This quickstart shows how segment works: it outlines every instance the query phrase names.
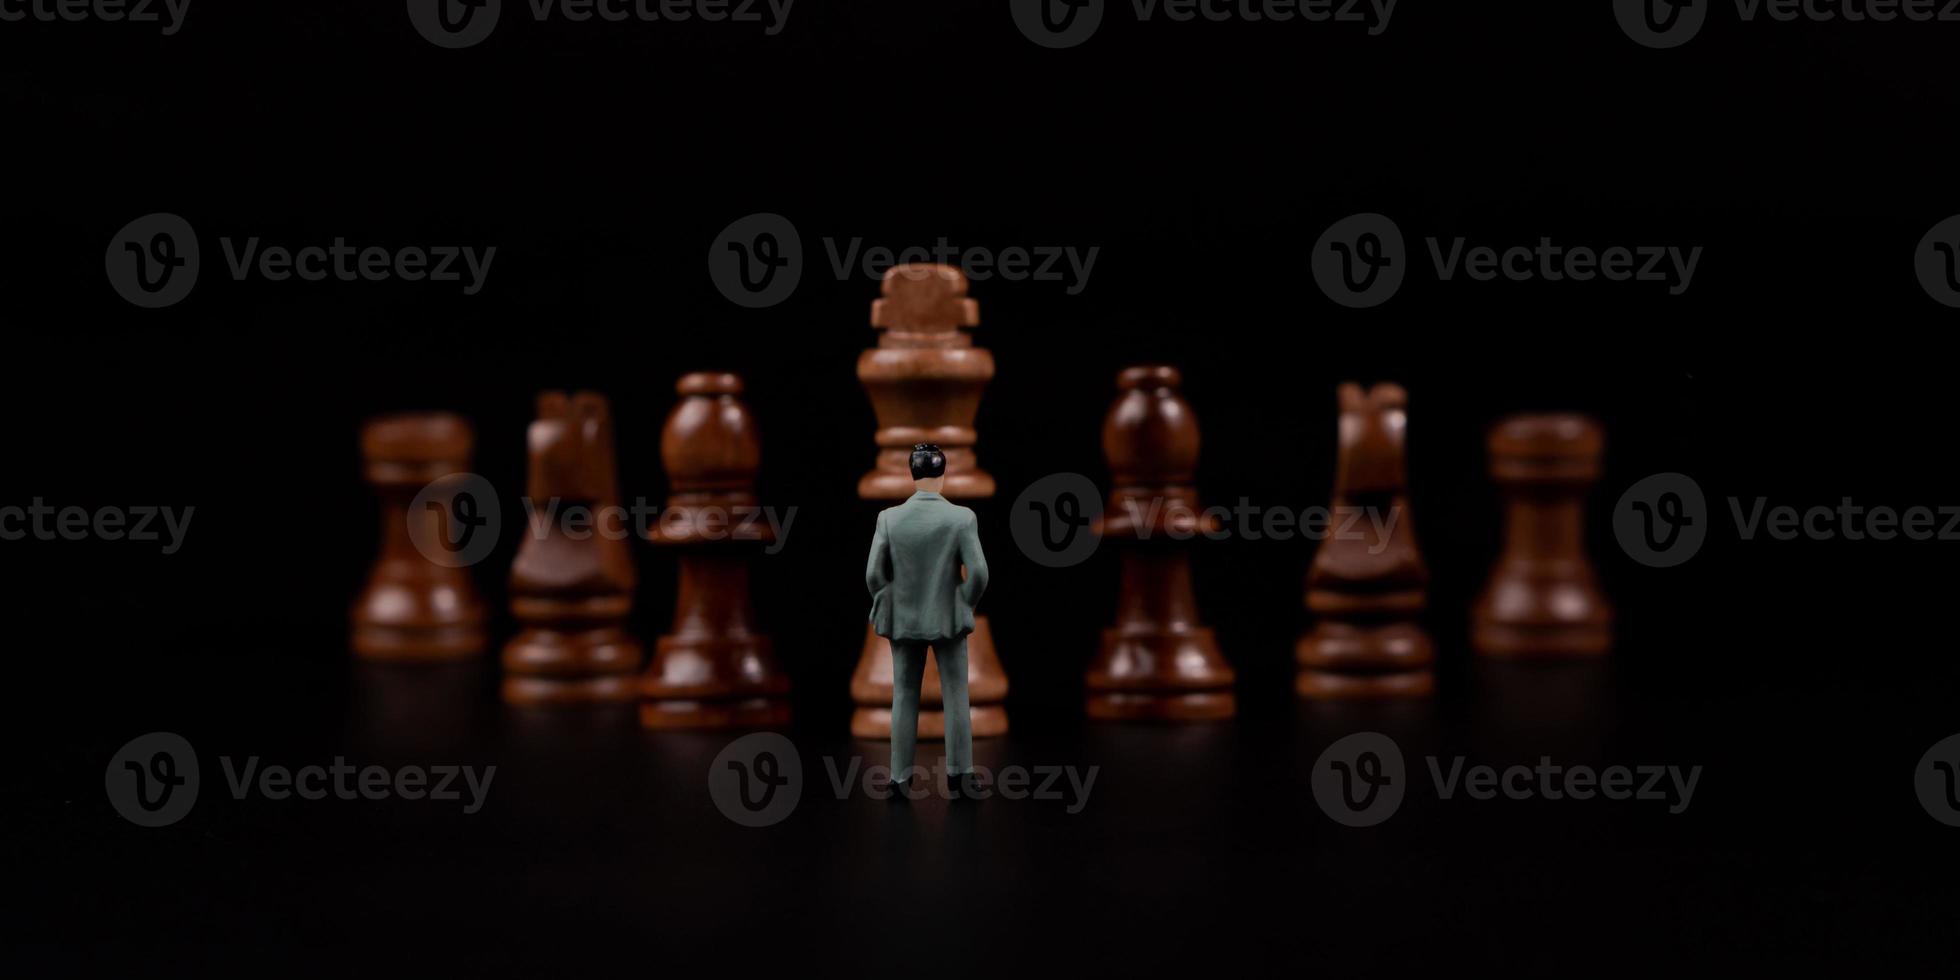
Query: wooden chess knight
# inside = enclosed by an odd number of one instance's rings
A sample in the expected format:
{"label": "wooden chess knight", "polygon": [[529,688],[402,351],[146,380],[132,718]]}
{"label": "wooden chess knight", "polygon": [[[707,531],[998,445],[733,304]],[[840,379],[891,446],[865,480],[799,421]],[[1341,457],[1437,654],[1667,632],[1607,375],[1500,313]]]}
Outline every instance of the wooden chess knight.
{"label": "wooden chess knight", "polygon": [[[474,440],[470,424],[458,416],[440,413],[394,415],[373,420],[363,428],[361,440],[365,476],[381,498],[381,550],[352,612],[352,648],[359,657],[377,660],[446,660],[481,655],[486,648],[485,610],[466,567],[433,559],[424,549],[451,539],[449,522],[455,518],[453,492],[445,492],[442,481],[467,472]],[[419,495],[428,507],[413,506]]]}
{"label": "wooden chess knight", "polygon": [[789,723],[789,683],[774,657],[771,641],[757,628],[750,599],[749,564],[754,554],[775,540],[775,525],[761,518],[754,486],[760,465],[760,443],[753,417],[741,398],[741,378],[726,373],[693,373],[681,378],[676,387],[681,399],[668,415],[662,434],[661,457],[671,485],[666,509],[649,533],[652,542],[677,553],[680,574],[672,630],[658,639],[653,659],[640,682],[642,723],[654,729],[770,727]]}
{"label": "wooden chess knight", "polygon": [[1489,433],[1490,472],[1506,498],[1505,542],[1487,587],[1472,611],[1472,644],[1479,653],[1493,657],[1547,659],[1596,656],[1607,652],[1611,643],[1611,613],[1584,549],[1584,494],[1599,475],[1604,440],[1600,426],[1585,417],[1570,414],[1520,415],[1504,420]]}
{"label": "wooden chess knight", "polygon": [[[635,673],[640,665],[641,646],[625,629],[636,581],[629,550],[630,529],[597,520],[608,513],[619,518],[612,424],[606,399],[590,391],[569,395],[554,391],[539,396],[538,417],[529,428],[528,527],[510,572],[511,612],[524,628],[503,649],[505,699],[514,703],[630,701],[638,696]],[[567,523],[585,521],[585,525],[569,534]]]}
{"label": "wooden chess knight", "polygon": [[[878,421],[876,465],[859,481],[858,492],[862,499],[900,501],[916,492],[909,461],[913,445],[935,443],[945,456],[944,497],[955,501],[988,498],[995,492],[994,479],[977,465],[974,424],[983,390],[994,373],[994,358],[961,329],[978,324],[977,302],[967,297],[967,279],[959,270],[945,265],[911,264],[888,269],[871,313],[872,326],[880,331],[878,346],[861,354],[857,373],[871,400]],[[973,736],[984,737],[1005,734],[1007,680],[995,650],[987,617],[978,615],[966,645]],[[893,682],[891,646],[869,626],[850,688],[857,707],[850,726],[854,735],[866,738],[889,738]],[[940,679],[936,662],[926,665],[918,727],[920,736],[931,738],[944,734]]]}
{"label": "wooden chess knight", "polygon": [[[1417,621],[1426,599],[1427,570],[1418,550],[1409,508],[1404,452],[1407,394],[1399,385],[1383,383],[1368,390],[1350,382],[1339,387],[1338,461],[1330,533],[1320,544],[1307,577],[1306,604],[1318,622],[1297,644],[1297,692],[1314,699],[1419,696],[1433,692],[1433,644]],[[1346,515],[1363,510],[1374,518],[1347,522]]]}
{"label": "wooden chess knight", "polygon": [[1094,530],[1121,548],[1122,576],[1116,624],[1103,631],[1100,652],[1087,671],[1088,716],[1102,720],[1188,721],[1228,718],[1234,714],[1233,671],[1220,655],[1212,631],[1201,623],[1191,579],[1189,548],[1193,536],[1217,529],[1217,518],[1201,514],[1194,483],[1199,451],[1199,429],[1193,412],[1179,391],[1182,376],[1171,366],[1126,368],[1116,379],[1120,393],[1106,416],[1102,441],[1113,479],[1111,498]]}

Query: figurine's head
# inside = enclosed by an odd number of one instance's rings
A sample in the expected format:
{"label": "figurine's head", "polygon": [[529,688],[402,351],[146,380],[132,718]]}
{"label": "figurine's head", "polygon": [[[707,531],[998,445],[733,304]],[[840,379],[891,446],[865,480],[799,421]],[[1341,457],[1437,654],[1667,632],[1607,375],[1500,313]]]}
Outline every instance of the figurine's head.
{"label": "figurine's head", "polygon": [[910,469],[917,490],[938,493],[944,488],[946,459],[943,451],[936,445],[928,443],[914,445],[910,458]]}

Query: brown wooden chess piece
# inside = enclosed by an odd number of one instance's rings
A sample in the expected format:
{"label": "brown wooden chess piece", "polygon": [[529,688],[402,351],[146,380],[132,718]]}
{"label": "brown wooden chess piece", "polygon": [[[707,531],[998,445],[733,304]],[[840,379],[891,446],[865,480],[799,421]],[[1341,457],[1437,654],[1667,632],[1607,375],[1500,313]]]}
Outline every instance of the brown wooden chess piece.
{"label": "brown wooden chess piece", "polygon": [[1094,530],[1122,548],[1121,586],[1115,625],[1103,631],[1100,652],[1087,671],[1088,715],[1097,720],[1189,721],[1228,718],[1235,714],[1234,673],[1219,653],[1213,632],[1200,621],[1190,570],[1189,547],[1192,536],[1217,529],[1217,518],[1201,515],[1194,483],[1201,435],[1194,414],[1179,390],[1181,376],[1173,366],[1128,367],[1117,378],[1120,393],[1106,416],[1102,439],[1113,482],[1109,503]]}
{"label": "brown wooden chess piece", "polygon": [[529,428],[528,528],[511,569],[510,583],[512,613],[524,628],[503,649],[505,700],[521,704],[633,700],[637,695],[636,674],[641,658],[641,645],[624,629],[632,602],[635,579],[629,549],[630,531],[618,506],[612,425],[606,399],[590,391],[571,395],[554,391],[539,396],[538,417]]}
{"label": "brown wooden chess piece", "polygon": [[1405,468],[1406,392],[1398,385],[1385,383],[1368,390],[1349,382],[1339,387],[1338,465],[1329,525],[1307,577],[1306,604],[1319,620],[1296,646],[1298,694],[1319,699],[1419,696],[1433,692],[1433,644],[1416,619],[1425,605],[1427,572],[1417,547],[1409,506]]}
{"label": "brown wooden chess piece", "polygon": [[1568,414],[1519,415],[1500,422],[1488,436],[1492,475],[1506,500],[1505,541],[1487,587],[1472,610],[1472,645],[1482,655],[1515,658],[1593,657],[1608,652],[1611,642],[1611,613],[1584,548],[1584,494],[1599,477],[1604,438],[1600,426],[1583,416]]}
{"label": "brown wooden chess piece", "polygon": [[485,612],[461,552],[453,549],[459,537],[478,531],[454,523],[471,515],[458,513],[459,495],[470,492],[465,484],[473,443],[470,423],[450,413],[402,414],[375,419],[364,425],[361,440],[365,476],[381,500],[381,547],[366,583],[352,610],[352,648],[359,657],[377,660],[446,660],[480,655],[486,648]]}
{"label": "brown wooden chess piece", "polygon": [[677,549],[680,573],[672,630],[657,640],[654,657],[640,683],[642,724],[655,729],[773,727],[789,723],[788,680],[776,662],[770,639],[757,628],[750,598],[749,564],[755,552],[775,541],[775,527],[763,517],[754,488],[760,464],[760,444],[753,416],[740,397],[744,385],[734,373],[691,373],[678,380],[679,400],[668,416],[662,433],[661,456],[671,484],[666,509],[649,533],[653,544]]}
{"label": "brown wooden chess piece", "polygon": [[[957,501],[992,497],[995,480],[977,465],[975,420],[983,390],[994,373],[993,357],[960,328],[978,325],[977,302],[967,297],[967,278],[957,268],[941,265],[895,265],[884,274],[880,298],[872,303],[871,325],[881,331],[878,346],[861,354],[857,373],[870,398],[878,423],[876,442],[880,451],[873,469],[861,479],[857,491],[862,499],[899,502],[916,491],[909,467],[910,449],[917,443],[937,443],[946,456],[944,497]],[[988,617],[976,614],[974,631],[967,638],[970,714],[973,736],[995,736],[1005,734],[1007,679],[994,647]],[[857,707],[850,724],[854,736],[889,739],[893,668],[889,642],[867,624],[861,656],[850,685]],[[943,737],[942,697],[936,662],[929,661],[923,674],[918,736],[928,740]]]}

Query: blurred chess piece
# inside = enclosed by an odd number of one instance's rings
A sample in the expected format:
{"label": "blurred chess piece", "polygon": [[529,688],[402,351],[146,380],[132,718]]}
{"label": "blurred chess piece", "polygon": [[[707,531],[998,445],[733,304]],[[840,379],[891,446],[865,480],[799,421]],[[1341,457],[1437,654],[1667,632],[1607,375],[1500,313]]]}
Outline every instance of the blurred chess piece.
{"label": "blurred chess piece", "polygon": [[635,672],[640,665],[641,646],[625,629],[635,582],[628,541],[631,533],[618,506],[612,425],[606,399],[590,391],[570,395],[554,391],[539,395],[538,416],[529,429],[528,527],[510,574],[511,611],[523,628],[504,648],[504,698],[513,704],[632,701],[637,695]]}
{"label": "blurred chess piece", "polygon": [[381,499],[380,551],[351,615],[353,651],[360,657],[375,660],[446,660],[480,655],[486,648],[485,610],[463,561],[450,550],[460,537],[476,533],[458,507],[472,510],[482,502],[462,499],[473,443],[471,425],[454,414],[426,413],[375,418],[364,426],[361,439],[365,478]]}
{"label": "blurred chess piece", "polygon": [[1191,579],[1189,552],[1192,536],[1217,529],[1216,518],[1202,517],[1194,484],[1201,437],[1195,416],[1180,392],[1181,376],[1173,366],[1128,367],[1117,378],[1120,393],[1106,416],[1102,439],[1113,482],[1109,504],[1096,526],[1096,533],[1121,547],[1121,585],[1115,624],[1103,631],[1100,652],[1087,671],[1088,715],[1099,720],[1189,721],[1228,718],[1235,713],[1234,673],[1219,653],[1212,631],[1202,624]]}
{"label": "blurred chess piece", "polygon": [[[859,497],[876,501],[902,501],[916,492],[909,465],[910,448],[919,443],[936,443],[946,455],[945,498],[959,502],[991,497],[996,487],[993,478],[977,466],[974,422],[983,390],[995,372],[991,352],[974,346],[971,335],[960,329],[978,324],[977,302],[967,297],[967,279],[957,268],[941,265],[898,265],[885,272],[880,298],[872,303],[872,325],[881,331],[878,346],[862,353],[857,373],[871,400],[878,421],[876,466],[859,481]],[[976,614],[974,631],[967,637],[970,713],[974,736],[1005,734],[1007,679],[994,647],[988,617]],[[857,708],[850,723],[854,736],[889,739],[893,668],[889,643],[867,624],[861,656],[850,686]],[[936,662],[927,662],[922,687],[917,735],[925,740],[943,737],[942,697]]]}
{"label": "blurred chess piece", "polygon": [[749,564],[754,554],[775,540],[774,526],[763,517],[754,488],[760,464],[760,444],[753,416],[740,397],[744,385],[734,373],[691,373],[678,380],[680,400],[668,415],[662,435],[661,456],[671,485],[666,509],[649,533],[653,544],[674,549],[681,569],[672,630],[657,641],[653,660],[640,681],[642,724],[654,729],[779,727],[789,723],[788,680],[775,660],[770,639],[758,630],[750,599]]}
{"label": "blurred chess piece", "polygon": [[1489,433],[1491,475],[1505,497],[1505,540],[1487,587],[1472,610],[1472,643],[1485,656],[1530,659],[1599,656],[1611,645],[1611,613],[1584,548],[1584,495],[1600,473],[1604,437],[1598,424],[1582,416],[1569,414],[1518,415],[1503,421]]}
{"label": "blurred chess piece", "polygon": [[1315,699],[1420,696],[1433,692],[1433,644],[1416,620],[1425,605],[1427,572],[1417,546],[1409,506],[1405,465],[1406,391],[1388,382],[1367,390],[1348,382],[1339,387],[1338,465],[1329,529],[1316,554],[1307,579],[1306,603],[1318,622],[1296,645],[1298,694]]}

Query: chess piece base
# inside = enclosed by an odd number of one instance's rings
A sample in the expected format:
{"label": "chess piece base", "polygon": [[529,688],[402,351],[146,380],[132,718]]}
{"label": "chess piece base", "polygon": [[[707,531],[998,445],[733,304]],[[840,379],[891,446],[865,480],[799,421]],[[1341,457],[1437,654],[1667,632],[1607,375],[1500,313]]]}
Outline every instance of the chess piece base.
{"label": "chess piece base", "polygon": [[416,627],[375,624],[356,624],[350,644],[359,658],[378,661],[446,661],[476,657],[485,651],[487,643],[484,631],[477,625],[458,625],[427,627]]}
{"label": "chess piece base", "polygon": [[[1003,735],[1007,730],[1007,715],[1000,703],[1005,699],[1009,685],[993,645],[989,620],[985,615],[975,615],[975,629],[967,638],[969,705],[973,736],[988,737]],[[888,640],[875,634],[867,623],[866,637],[851,685],[851,694],[859,707],[853,715],[851,730],[856,737],[883,739],[890,738],[890,709],[893,692],[893,660]],[[918,732],[922,739],[943,736],[942,698],[936,657],[929,657],[923,673]]]}
{"label": "chess piece base", "polygon": [[1611,647],[1611,629],[1599,624],[1533,625],[1497,623],[1480,621],[1473,624],[1472,644],[1478,654],[1491,658],[1560,660],[1593,658],[1609,654]]}
{"label": "chess piece base", "polygon": [[1087,699],[1087,714],[1090,719],[1098,721],[1139,722],[1184,722],[1228,720],[1236,715],[1236,697],[1232,691],[1217,691],[1167,692],[1163,691],[1114,691],[1092,692]]}
{"label": "chess piece base", "polygon": [[775,698],[708,699],[671,698],[658,700],[644,700],[639,707],[642,727],[652,730],[716,730],[780,728],[788,725],[791,717],[790,706],[787,700]]}
{"label": "chess piece base", "polygon": [[1317,699],[1426,696],[1433,693],[1434,646],[1425,631],[1413,623],[1401,622],[1373,625],[1324,620],[1298,642],[1295,657],[1301,668],[1296,679],[1296,692],[1303,697]]}
{"label": "chess piece base", "polygon": [[531,675],[508,675],[502,683],[502,697],[506,703],[516,705],[573,705],[603,703],[630,703],[638,697],[638,688],[632,673],[578,677]]}
{"label": "chess piece base", "polygon": [[640,643],[616,626],[589,630],[571,631],[535,628],[523,630],[506,645],[502,658],[505,669],[514,674],[576,678],[597,675],[627,674],[630,678],[640,665],[642,650]]}
{"label": "chess piece base", "polygon": [[1186,630],[1139,632],[1115,628],[1104,630],[1100,655],[1089,669],[1086,682],[1088,688],[1087,713],[1092,720],[1141,721],[1201,721],[1233,717],[1237,704],[1232,689],[1235,674],[1219,653],[1211,629],[1200,627]]}

